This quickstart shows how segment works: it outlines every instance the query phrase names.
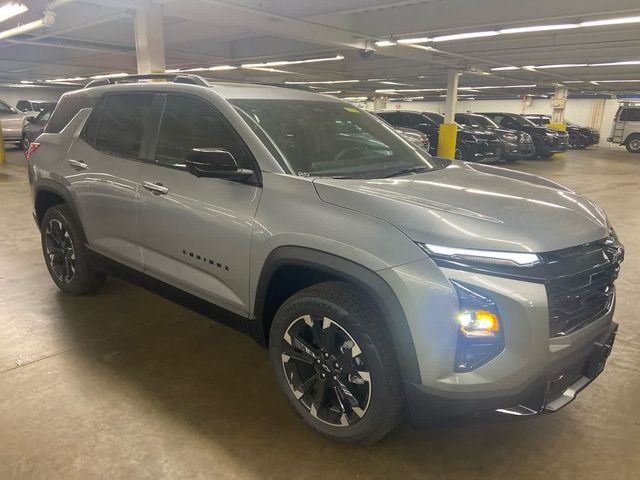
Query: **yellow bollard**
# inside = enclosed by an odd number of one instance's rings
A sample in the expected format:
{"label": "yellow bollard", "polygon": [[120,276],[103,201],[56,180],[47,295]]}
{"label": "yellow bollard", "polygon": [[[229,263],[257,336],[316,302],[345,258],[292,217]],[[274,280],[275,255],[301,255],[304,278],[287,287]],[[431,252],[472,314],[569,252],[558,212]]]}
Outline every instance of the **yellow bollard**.
{"label": "yellow bollard", "polygon": [[438,144],[437,155],[444,158],[453,159],[455,158],[457,131],[457,124],[448,124],[444,123],[440,125],[438,139]]}
{"label": "yellow bollard", "polygon": [[0,165],[2,165],[6,163],[6,156],[4,146],[4,141],[2,132],[2,128],[1,119],[0,121]]}

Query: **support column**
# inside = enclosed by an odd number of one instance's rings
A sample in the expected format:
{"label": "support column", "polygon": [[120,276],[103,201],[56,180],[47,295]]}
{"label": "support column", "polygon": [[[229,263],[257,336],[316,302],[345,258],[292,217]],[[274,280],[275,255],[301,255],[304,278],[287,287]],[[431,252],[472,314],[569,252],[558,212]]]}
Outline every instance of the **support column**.
{"label": "support column", "polygon": [[166,68],[165,63],[164,40],[162,14],[162,9],[161,5],[153,2],[150,2],[144,6],[136,9],[135,22],[136,55],[138,74],[157,73],[163,73]]}
{"label": "support column", "polygon": [[554,97],[552,101],[552,118],[549,127],[558,129],[565,130],[566,126],[564,122],[564,115],[568,92],[568,88],[563,85],[556,86]]}
{"label": "support column", "polygon": [[383,95],[376,94],[374,97],[373,107],[374,111],[378,111],[386,109],[386,97],[382,96]]}
{"label": "support column", "polygon": [[445,103],[445,122],[441,124],[439,130],[437,156],[451,159],[455,158],[457,132],[457,126],[455,123],[455,116],[457,101],[457,97],[458,81],[460,73],[457,71],[450,71],[448,76],[446,100]]}

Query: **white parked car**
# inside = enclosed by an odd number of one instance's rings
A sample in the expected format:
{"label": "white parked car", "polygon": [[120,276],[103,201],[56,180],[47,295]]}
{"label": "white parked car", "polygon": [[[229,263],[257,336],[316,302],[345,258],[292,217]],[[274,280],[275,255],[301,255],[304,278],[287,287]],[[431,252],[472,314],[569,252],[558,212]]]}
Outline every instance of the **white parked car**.
{"label": "white parked car", "polygon": [[14,142],[20,144],[22,138],[22,134],[25,115],[20,112],[15,108],[0,99],[0,122],[2,126],[2,135],[5,142]]}
{"label": "white parked car", "polygon": [[640,153],[640,105],[632,106],[621,106],[615,116],[613,124],[611,136],[607,140],[614,143],[625,146],[630,153]]}

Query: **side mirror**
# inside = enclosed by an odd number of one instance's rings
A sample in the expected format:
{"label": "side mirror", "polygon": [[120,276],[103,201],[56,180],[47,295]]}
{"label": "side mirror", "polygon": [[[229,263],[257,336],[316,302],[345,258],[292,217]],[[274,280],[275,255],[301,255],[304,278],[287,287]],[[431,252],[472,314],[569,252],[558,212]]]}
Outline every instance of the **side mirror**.
{"label": "side mirror", "polygon": [[234,157],[228,150],[219,148],[194,148],[187,156],[185,160],[185,164],[188,171],[196,177],[206,177],[221,178],[231,180],[246,180],[250,178],[254,175],[254,171],[247,169],[239,168],[237,163]]}

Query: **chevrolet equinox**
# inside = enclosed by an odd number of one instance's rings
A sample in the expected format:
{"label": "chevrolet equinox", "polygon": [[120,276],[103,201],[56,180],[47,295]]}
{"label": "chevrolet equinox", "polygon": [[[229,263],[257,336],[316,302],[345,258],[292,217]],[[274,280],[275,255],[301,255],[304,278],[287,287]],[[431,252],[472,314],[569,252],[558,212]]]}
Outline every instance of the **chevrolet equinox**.
{"label": "chevrolet equinox", "polygon": [[436,158],[403,138],[386,122],[337,98],[291,89],[246,84],[210,83],[198,76],[160,75],[164,82],[146,80],[154,76],[132,76],[125,81],[101,80],[63,96],[42,135],[28,147],[28,167],[36,221],[41,233],[44,260],[53,280],[62,291],[74,295],[96,292],[108,274],[119,273],[210,306],[215,318],[246,332],[269,351],[274,373],[285,397],[309,427],[333,440],[370,444],[392,430],[406,413],[414,424],[482,412],[525,415],[553,412],[566,405],[603,370],[618,325],[612,321],[615,299],[614,284],[624,252],[603,210],[593,202],[550,180],[497,167]]}

